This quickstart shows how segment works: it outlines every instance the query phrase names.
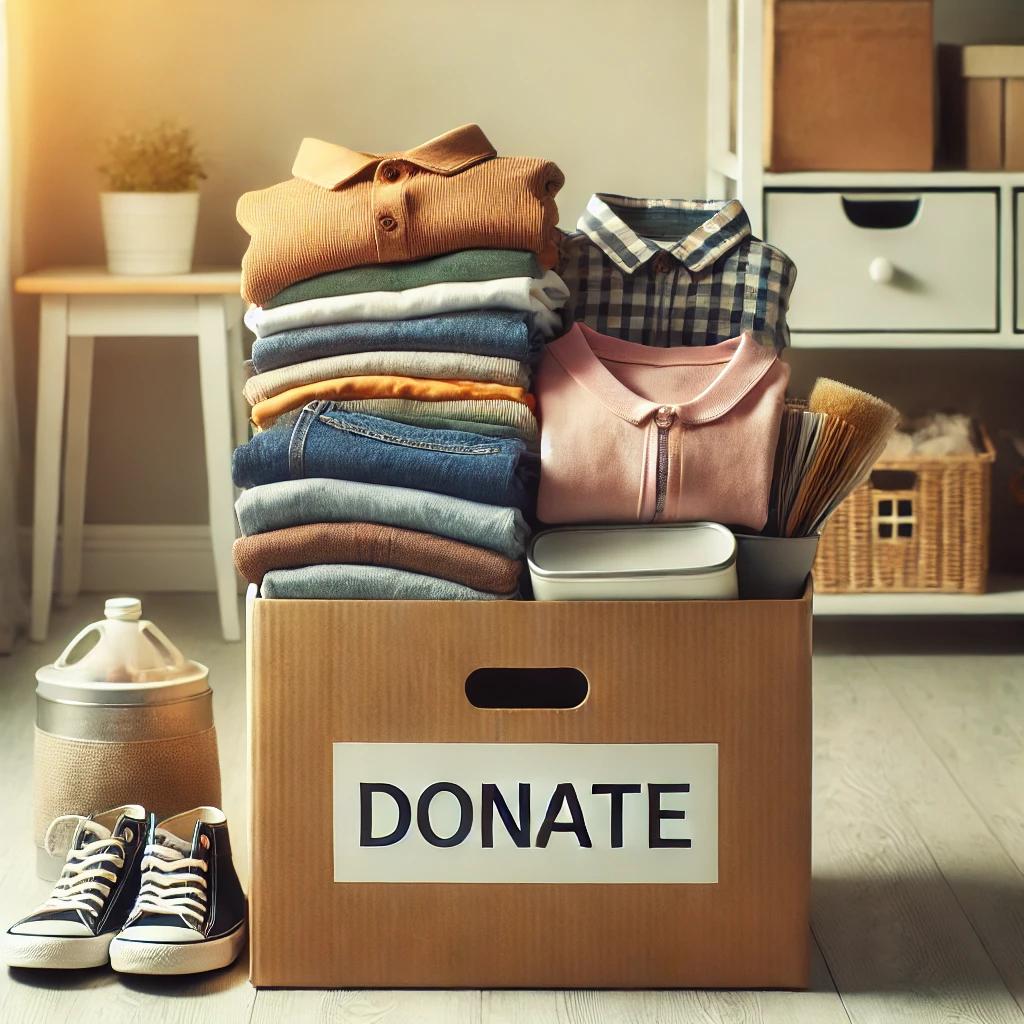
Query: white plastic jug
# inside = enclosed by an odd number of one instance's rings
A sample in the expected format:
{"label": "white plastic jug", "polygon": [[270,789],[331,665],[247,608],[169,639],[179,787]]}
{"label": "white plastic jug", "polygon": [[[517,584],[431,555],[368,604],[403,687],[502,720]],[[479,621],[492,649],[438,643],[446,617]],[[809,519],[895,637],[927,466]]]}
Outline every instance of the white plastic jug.
{"label": "white plastic jug", "polygon": [[[198,805],[220,806],[221,785],[212,698],[206,666],[185,657],[154,623],[142,619],[141,601],[123,597],[106,601],[105,618],[82,629],[54,663],[37,671],[34,770],[34,803],[38,874],[53,879],[62,866],[65,848],[47,846],[47,829],[52,819],[65,814],[86,814],[127,803],[141,803],[162,818]],[[87,652],[75,658],[80,647]]]}
{"label": "white plastic jug", "polygon": [[[86,626],[72,640],[52,666],[51,673],[68,681],[83,682],[143,682],[168,680],[181,675],[188,669],[185,658],[163,632],[150,621],[142,619],[142,604],[138,598],[118,597],[105,601],[104,619]],[[98,642],[77,660],[70,660],[81,644],[95,633]]]}

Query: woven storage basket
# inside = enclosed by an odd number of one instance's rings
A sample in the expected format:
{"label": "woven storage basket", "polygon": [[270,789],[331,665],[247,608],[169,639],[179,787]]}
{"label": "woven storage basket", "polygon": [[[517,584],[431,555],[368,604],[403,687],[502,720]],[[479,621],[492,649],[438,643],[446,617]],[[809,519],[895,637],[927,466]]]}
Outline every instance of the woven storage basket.
{"label": "woven storage basket", "polygon": [[814,568],[815,589],[820,592],[984,592],[988,570],[991,468],[996,453],[985,427],[975,425],[976,454],[930,458],[913,457],[878,461],[869,479],[843,502],[823,531]]}

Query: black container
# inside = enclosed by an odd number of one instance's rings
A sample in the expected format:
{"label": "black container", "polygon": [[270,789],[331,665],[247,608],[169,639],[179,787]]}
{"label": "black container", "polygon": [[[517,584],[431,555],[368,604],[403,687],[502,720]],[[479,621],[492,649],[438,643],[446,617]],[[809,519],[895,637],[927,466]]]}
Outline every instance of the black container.
{"label": "black container", "polygon": [[795,599],[801,596],[814,561],[820,535],[789,538],[737,534],[738,551],[737,556],[738,586],[740,599]]}

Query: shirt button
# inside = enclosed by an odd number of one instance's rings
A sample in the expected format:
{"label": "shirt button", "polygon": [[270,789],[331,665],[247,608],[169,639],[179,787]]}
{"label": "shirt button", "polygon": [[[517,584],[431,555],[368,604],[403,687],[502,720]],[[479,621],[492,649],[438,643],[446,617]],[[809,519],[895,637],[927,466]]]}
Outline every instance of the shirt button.
{"label": "shirt button", "polygon": [[671,258],[664,252],[659,254],[655,257],[654,268],[657,273],[666,273],[670,270],[671,264]]}
{"label": "shirt button", "polygon": [[392,216],[388,214],[383,214],[378,219],[381,228],[386,231],[393,231],[397,226],[397,220]]}
{"label": "shirt button", "polygon": [[382,170],[382,177],[389,182],[394,182],[398,180],[400,176],[400,171],[395,165],[386,165]]}

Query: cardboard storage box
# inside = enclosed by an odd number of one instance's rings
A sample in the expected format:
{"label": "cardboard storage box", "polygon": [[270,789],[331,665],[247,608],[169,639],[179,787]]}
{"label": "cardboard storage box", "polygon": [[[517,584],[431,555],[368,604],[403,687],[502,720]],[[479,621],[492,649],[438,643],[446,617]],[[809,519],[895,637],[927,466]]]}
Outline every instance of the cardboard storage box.
{"label": "cardboard storage box", "polygon": [[258,986],[355,987],[804,987],[808,980],[811,745],[811,589],[797,601],[564,602],[438,602],[278,601],[249,598],[249,700],[251,777],[251,979]]}
{"label": "cardboard storage box", "polygon": [[766,165],[776,171],[831,170],[931,170],[934,160],[934,59],[931,0],[769,0],[766,30]]}
{"label": "cardboard storage box", "polygon": [[1024,170],[1024,46],[996,45],[975,45],[965,46],[943,45],[939,51],[939,62],[943,133],[942,146],[944,159],[953,166],[974,170]]}

